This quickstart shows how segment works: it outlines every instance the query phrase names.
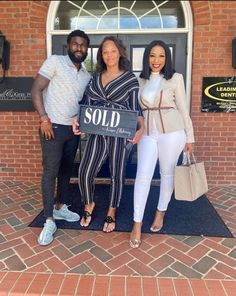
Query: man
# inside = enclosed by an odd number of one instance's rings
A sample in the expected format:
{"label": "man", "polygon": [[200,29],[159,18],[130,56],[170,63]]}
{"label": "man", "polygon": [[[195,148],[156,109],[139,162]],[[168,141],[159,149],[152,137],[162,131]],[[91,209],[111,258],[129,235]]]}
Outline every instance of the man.
{"label": "man", "polygon": [[[90,75],[81,64],[87,57],[87,52],[90,41],[88,35],[84,32],[80,30],[75,30],[70,33],[67,38],[67,43],[68,55],[64,56],[58,55],[53,55],[44,61],[32,86],[31,94],[34,106],[40,117],[40,139],[42,151],[43,171],[41,185],[44,210],[44,214],[46,221],[38,239],[39,245],[49,245],[53,240],[53,235],[57,229],[54,219],[63,219],[70,222],[78,221],[80,218],[78,214],[69,210],[67,205],[69,192],[69,185],[72,168],[78,145],[79,137],[74,135],[72,131],[72,121],[78,114],[79,102],[82,98],[85,89],[90,79]],[[55,205],[54,194],[57,179],[57,197]]]}

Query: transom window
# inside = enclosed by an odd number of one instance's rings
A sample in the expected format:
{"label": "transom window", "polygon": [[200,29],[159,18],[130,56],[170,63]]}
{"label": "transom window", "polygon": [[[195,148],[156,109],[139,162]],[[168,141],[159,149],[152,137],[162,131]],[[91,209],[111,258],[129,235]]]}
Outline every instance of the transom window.
{"label": "transom window", "polygon": [[68,1],[61,1],[57,10],[54,22],[54,30],[71,30],[80,29],[88,31],[89,30],[122,30],[158,29],[167,28],[184,28],[185,25],[183,9],[180,1],[123,1],[113,1],[109,0],[105,1]]}

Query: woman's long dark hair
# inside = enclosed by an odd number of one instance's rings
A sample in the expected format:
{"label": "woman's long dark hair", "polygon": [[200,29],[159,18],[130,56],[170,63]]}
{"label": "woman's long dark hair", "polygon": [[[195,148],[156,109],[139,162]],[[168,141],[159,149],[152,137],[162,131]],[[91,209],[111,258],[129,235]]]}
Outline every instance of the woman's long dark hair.
{"label": "woman's long dark hair", "polygon": [[103,45],[106,41],[110,41],[114,42],[115,46],[118,48],[120,56],[119,63],[119,69],[122,70],[128,71],[132,69],[131,68],[130,61],[127,59],[126,48],[123,43],[120,39],[114,36],[106,36],[103,40],[99,47],[97,54],[97,60],[96,71],[100,72],[100,73],[106,70],[107,69],[106,65],[103,60],[102,55],[102,51]]}
{"label": "woman's long dark hair", "polygon": [[140,78],[146,79],[150,79],[149,78],[151,74],[151,70],[149,66],[149,59],[150,53],[153,47],[156,46],[161,46],[165,51],[166,60],[165,65],[162,69],[160,73],[163,74],[164,78],[168,80],[168,79],[172,78],[172,77],[175,72],[175,71],[172,66],[171,55],[170,49],[169,48],[166,44],[166,43],[160,40],[154,40],[148,45],[147,46],[145,49],[143,57],[143,68],[141,73],[140,74]]}

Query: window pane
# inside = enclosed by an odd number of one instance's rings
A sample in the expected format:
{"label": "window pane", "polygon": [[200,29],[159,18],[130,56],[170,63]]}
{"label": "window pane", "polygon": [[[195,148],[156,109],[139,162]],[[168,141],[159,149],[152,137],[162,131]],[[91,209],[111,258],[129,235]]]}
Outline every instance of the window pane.
{"label": "window pane", "polygon": [[97,47],[93,47],[88,49],[88,55],[85,61],[84,62],[85,66],[87,70],[87,71],[91,72],[95,71],[96,66],[97,62],[97,53],[98,49]]}
{"label": "window pane", "polygon": [[129,11],[123,9],[120,13],[120,29],[139,29],[139,24],[137,20],[134,16],[129,13]]}
{"label": "window pane", "polygon": [[118,29],[118,17],[117,10],[112,10],[112,11],[105,15],[102,19],[99,25],[99,28],[97,29]]}
{"label": "window pane", "polygon": [[[83,6],[83,10],[90,13],[95,17],[101,17],[107,10],[105,5],[103,5],[102,1],[87,1],[87,3]],[[104,3],[107,1],[103,1]],[[116,5],[115,6],[116,8]]]}
{"label": "window pane", "polygon": [[[58,9],[54,23],[54,29],[59,30],[63,30],[72,29],[72,21],[74,17],[77,17],[78,13],[78,9],[67,2],[66,1],[62,1],[59,6]],[[83,1],[78,1],[81,2],[85,2]]]}
{"label": "window pane", "polygon": [[160,9],[161,14],[163,17],[163,27],[166,28],[178,28],[185,27],[184,15],[183,12],[181,4],[178,2],[177,1],[174,3],[171,1],[170,1],[161,6]]}
{"label": "window pane", "polygon": [[132,67],[133,71],[140,71],[142,70],[142,66],[143,54],[145,49],[144,47],[141,47],[137,48],[132,48]]}
{"label": "window pane", "polygon": [[156,12],[157,11],[153,12],[147,15],[142,18],[141,19],[141,27],[145,29],[152,28],[162,28],[162,26],[160,18],[157,14]]}
{"label": "window pane", "polygon": [[132,11],[139,17],[147,13],[154,8],[154,6],[152,2],[153,1],[136,1],[133,7]]}
{"label": "window pane", "polygon": [[109,30],[120,29],[144,29],[167,28],[181,28],[185,27],[185,23],[183,10],[180,1],[118,1],[105,1],[61,1],[58,7],[54,22],[54,30],[66,30],[71,29],[71,30],[80,28],[84,30],[94,30],[105,29]]}
{"label": "window pane", "polygon": [[76,29],[87,30],[95,30],[97,29],[98,19],[97,19],[86,14],[87,13],[82,13],[81,15],[74,20],[74,25],[72,29]]}

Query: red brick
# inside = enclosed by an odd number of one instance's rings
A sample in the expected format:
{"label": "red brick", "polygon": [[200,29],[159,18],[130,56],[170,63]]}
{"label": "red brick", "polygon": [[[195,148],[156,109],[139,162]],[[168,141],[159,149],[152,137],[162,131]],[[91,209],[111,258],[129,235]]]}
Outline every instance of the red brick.
{"label": "red brick", "polygon": [[175,249],[173,249],[167,253],[170,256],[183,263],[188,266],[191,266],[197,261],[195,260],[189,256],[185,255],[184,253],[179,251]]}
{"label": "red brick", "polygon": [[45,288],[43,292],[45,296],[46,295],[57,295],[59,293],[61,285],[62,285],[62,281],[64,280],[64,275],[62,274],[52,274],[49,279]]}
{"label": "red brick", "polygon": [[94,284],[95,278],[94,276],[81,276],[78,284],[77,291],[78,294],[76,295],[83,295],[87,296],[92,295],[93,288]]}
{"label": "red brick", "polygon": [[176,291],[177,295],[180,296],[192,296],[191,288],[188,280],[184,279],[174,279],[173,282],[174,280],[174,284]]}
{"label": "red brick", "polygon": [[173,296],[177,295],[175,293],[175,289],[173,283],[173,281],[174,280],[161,278],[157,280],[158,282],[158,286],[160,293],[161,296]]}
{"label": "red brick", "polygon": [[142,295],[141,282],[141,278],[136,278],[128,277],[126,280],[126,292],[127,290],[126,294],[127,296],[131,296],[135,295],[136,296],[140,296]]}
{"label": "red brick", "polygon": [[189,281],[193,292],[194,296],[209,296],[209,294],[206,286],[205,281],[201,280],[190,279]]}
{"label": "red brick", "polygon": [[156,278],[151,278],[143,277],[142,279],[143,295],[154,296],[160,295],[159,294],[157,285],[157,281]]}
{"label": "red brick", "polygon": [[219,296],[227,296],[224,291],[223,287],[220,281],[212,280],[206,280],[205,282],[210,295]]}
{"label": "red brick", "polygon": [[56,257],[52,258],[49,258],[51,259],[44,261],[44,263],[49,269],[51,271],[54,273],[64,273],[68,271],[70,269],[67,266]]}
{"label": "red brick", "polygon": [[227,296],[235,296],[236,286],[236,281],[223,281],[221,282],[227,294]]}
{"label": "red brick", "polygon": [[210,248],[207,247],[201,244],[199,245],[198,245],[189,251],[187,254],[192,257],[198,260],[199,259],[204,256],[204,255],[210,251]]}
{"label": "red brick", "polygon": [[70,275],[66,274],[60,290],[60,296],[72,295],[76,295],[76,292],[78,283],[80,276],[78,275]]}
{"label": "red brick", "polygon": [[126,265],[129,265],[127,266],[133,269],[137,274],[141,275],[145,276],[143,275],[150,276],[154,276],[156,273],[153,268],[150,267],[140,261],[136,259]]}
{"label": "red brick", "polygon": [[219,252],[226,254],[230,251],[230,249],[224,246],[217,243],[216,242],[209,239],[205,239],[207,240],[204,240],[203,244],[208,247],[213,249]]}
{"label": "red brick", "polygon": [[79,265],[83,262],[85,262],[90,259],[92,258],[91,252],[90,254],[88,251],[86,251],[69,259],[64,262],[65,264],[71,268],[75,267]]}
{"label": "red brick", "polygon": [[12,290],[11,291],[11,295],[24,295],[26,292],[28,288],[33,280],[35,276],[35,274],[31,273],[22,273],[17,280]]}
{"label": "red brick", "polygon": [[104,274],[108,274],[111,270],[105,265],[100,261],[95,258],[88,260],[86,263],[91,270],[96,274],[100,275]]}
{"label": "red brick", "polygon": [[204,279],[218,279],[223,280],[221,279],[226,279],[227,277],[226,275],[220,272],[213,269],[209,271],[204,277]]}
{"label": "red brick", "polygon": [[111,272],[111,275],[126,276],[131,276],[135,274],[135,273],[132,269],[125,265],[119,268],[114,271]]}
{"label": "red brick", "polygon": [[116,277],[112,276],[111,278],[110,276],[110,289],[109,296],[125,296],[126,287],[125,282],[125,277]]}
{"label": "red brick", "polygon": [[21,273],[15,272],[8,272],[2,280],[0,284],[0,293],[4,293],[1,295],[8,295],[9,292],[13,287],[18,278],[19,278],[20,274]]}
{"label": "red brick", "polygon": [[110,277],[102,276],[97,276],[95,279],[94,285],[94,289],[93,296],[106,296],[108,295],[109,287]]}
{"label": "red brick", "polygon": [[129,253],[125,253],[120,255],[119,255],[110,260],[106,262],[106,265],[112,270],[114,270],[122,266],[123,265],[127,264],[129,261],[133,260],[133,257],[128,254]]}
{"label": "red brick", "polygon": [[41,295],[41,294],[46,286],[48,281],[50,277],[50,274],[36,274],[35,278],[34,279],[30,285],[27,291],[27,294],[30,295]]}
{"label": "red brick", "polygon": [[218,263],[215,267],[215,269],[229,276],[234,279],[236,279],[236,270],[228,266],[221,263]]}
{"label": "red brick", "polygon": [[21,244],[23,245],[19,245],[14,248],[16,252],[20,255],[20,257],[24,259],[32,256],[35,255],[35,254],[29,246],[25,244]]}
{"label": "red brick", "polygon": [[149,251],[148,250],[148,254],[154,257],[155,258],[157,258],[164,254],[166,254],[171,248],[170,246],[165,243],[162,243],[153,248]]}

